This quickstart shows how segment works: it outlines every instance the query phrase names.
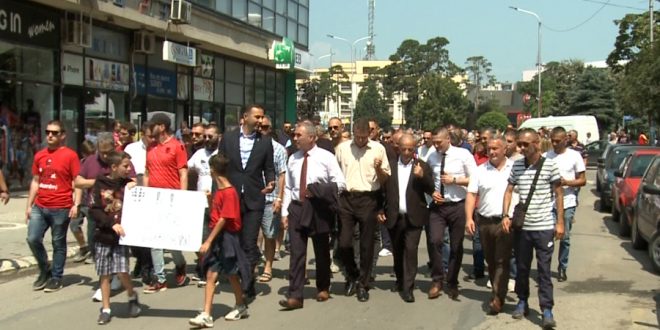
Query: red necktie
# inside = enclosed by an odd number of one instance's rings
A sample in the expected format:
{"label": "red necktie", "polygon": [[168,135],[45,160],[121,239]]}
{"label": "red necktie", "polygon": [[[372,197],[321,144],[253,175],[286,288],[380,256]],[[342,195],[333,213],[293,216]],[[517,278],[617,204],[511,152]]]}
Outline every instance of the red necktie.
{"label": "red necktie", "polygon": [[299,197],[300,201],[304,201],[305,199],[307,187],[306,181],[308,158],[308,153],[305,153],[301,171],[300,183],[299,192]]}

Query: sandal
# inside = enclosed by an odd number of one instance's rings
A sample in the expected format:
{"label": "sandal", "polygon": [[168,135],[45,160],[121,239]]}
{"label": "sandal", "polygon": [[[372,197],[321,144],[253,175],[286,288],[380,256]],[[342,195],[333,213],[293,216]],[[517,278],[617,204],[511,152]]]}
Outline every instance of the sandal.
{"label": "sandal", "polygon": [[261,283],[270,282],[272,279],[272,274],[267,272],[263,272],[258,278],[257,281]]}

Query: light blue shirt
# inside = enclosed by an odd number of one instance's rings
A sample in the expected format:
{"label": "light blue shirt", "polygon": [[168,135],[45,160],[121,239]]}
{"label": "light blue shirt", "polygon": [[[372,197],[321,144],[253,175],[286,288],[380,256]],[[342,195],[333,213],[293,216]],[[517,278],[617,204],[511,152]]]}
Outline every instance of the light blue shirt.
{"label": "light blue shirt", "polygon": [[266,203],[273,203],[278,196],[279,188],[279,177],[281,174],[286,172],[287,166],[287,152],[285,148],[280,144],[274,140],[272,140],[274,160],[274,166],[276,175],[275,178],[275,185],[273,191],[265,196]]}
{"label": "light blue shirt", "polygon": [[246,136],[241,125],[240,129],[239,140],[240,155],[243,169],[245,169],[253,148],[256,136],[256,131]]}

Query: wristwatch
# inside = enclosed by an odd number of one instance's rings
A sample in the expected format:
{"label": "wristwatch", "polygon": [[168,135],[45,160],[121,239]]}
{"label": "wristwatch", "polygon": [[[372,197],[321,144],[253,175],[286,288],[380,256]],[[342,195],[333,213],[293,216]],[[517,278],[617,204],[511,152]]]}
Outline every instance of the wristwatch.
{"label": "wristwatch", "polygon": [[501,215],[501,217],[502,219],[509,218],[509,215],[505,213]]}

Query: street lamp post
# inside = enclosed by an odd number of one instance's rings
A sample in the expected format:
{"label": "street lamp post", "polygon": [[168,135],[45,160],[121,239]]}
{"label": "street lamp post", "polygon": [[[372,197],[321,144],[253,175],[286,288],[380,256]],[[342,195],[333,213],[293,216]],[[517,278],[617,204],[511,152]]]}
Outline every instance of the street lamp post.
{"label": "street lamp post", "polygon": [[356,97],[357,87],[354,80],[354,75],[356,70],[355,55],[355,45],[359,42],[371,38],[371,36],[367,36],[357,39],[352,42],[345,38],[330,34],[327,34],[327,37],[345,42],[350,45],[351,57],[351,89],[350,116],[350,120],[351,128],[353,123],[354,117],[354,110],[356,102]]}
{"label": "street lamp post", "polygon": [[539,16],[534,12],[526,10],[516,7],[510,6],[510,8],[519,12],[534,16],[538,22],[538,37],[537,60],[537,66],[538,88],[538,117],[542,117],[542,88],[541,83],[542,71],[541,48],[541,30],[542,22]]}

